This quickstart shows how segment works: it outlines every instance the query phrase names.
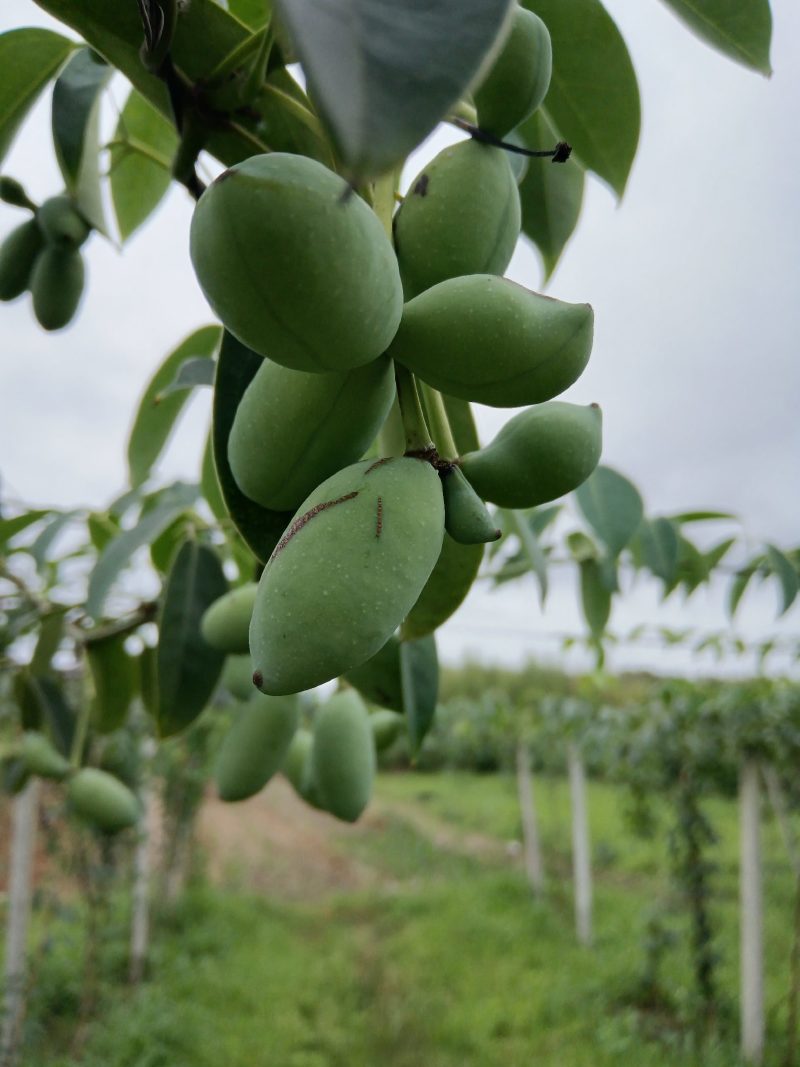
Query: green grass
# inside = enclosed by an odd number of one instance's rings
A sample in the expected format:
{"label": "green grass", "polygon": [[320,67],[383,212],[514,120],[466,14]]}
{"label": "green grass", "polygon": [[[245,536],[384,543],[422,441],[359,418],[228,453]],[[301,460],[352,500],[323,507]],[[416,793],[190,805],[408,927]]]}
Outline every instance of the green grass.
{"label": "green grass", "polygon": [[[736,1064],[737,933],[735,804],[715,800],[710,806],[720,835],[713,915],[720,928],[722,1021],[718,1032],[696,1056],[684,1022],[691,1005],[691,973],[683,942],[668,951],[662,972],[671,1007],[643,1014],[634,1007],[636,980],[642,968],[641,930],[646,913],[659,902],[668,907],[668,921],[680,934],[684,923],[665,875],[666,846],[662,832],[644,842],[633,836],[624,819],[620,791],[592,783],[590,795],[596,886],[596,944],[588,951],[574,940],[568,880],[568,801],[564,782],[536,782],[551,884],[548,903],[534,904],[518,868],[458,845],[458,833],[479,833],[504,841],[519,835],[515,791],[511,778],[445,774],[383,776],[377,793],[385,807],[380,828],[336,842],[385,875],[380,889],[332,896],[313,904],[278,904],[262,898],[204,888],[193,890],[156,932],[152,977],[133,995],[121,984],[108,984],[80,1062],[58,1054],[62,1030],[48,1043],[43,1028],[29,1050],[26,1067],[239,1067],[609,1067],[627,1063],[649,1067],[696,1063],[708,1067]],[[769,1022],[772,1035],[769,1063],[781,1062],[791,917],[791,881],[774,826],[765,826]],[[451,849],[437,848],[406,817],[447,824],[455,838]],[[70,954],[64,951],[57,966],[63,978]],[[64,1005],[66,1031],[71,1001]]]}

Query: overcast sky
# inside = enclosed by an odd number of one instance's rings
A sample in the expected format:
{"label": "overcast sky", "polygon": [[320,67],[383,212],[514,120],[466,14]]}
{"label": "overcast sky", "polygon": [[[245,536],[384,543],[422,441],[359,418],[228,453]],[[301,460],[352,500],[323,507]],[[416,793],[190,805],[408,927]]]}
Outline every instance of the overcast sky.
{"label": "overcast sky", "polygon": [[[594,304],[597,336],[589,368],[565,397],[577,403],[600,402],[604,411],[604,462],[630,476],[642,490],[649,514],[708,507],[737,512],[749,536],[788,546],[800,542],[800,181],[800,7],[795,0],[774,0],[773,78],[765,79],[725,60],[692,37],[657,0],[606,0],[630,47],[642,90],[643,126],[639,152],[622,205],[598,182],[590,181],[580,227],[549,287],[552,296]],[[77,321],[61,334],[45,335],[36,327],[26,299],[0,307],[0,464],[4,494],[35,504],[100,507],[125,484],[124,450],[129,423],[144,383],[167,351],[189,331],[212,319],[188,264],[188,230],[193,205],[183,190],[174,188],[153,223],[131,240],[123,255],[96,236],[87,247],[89,289]],[[571,574],[557,574],[546,614],[539,610],[532,581],[492,593],[479,589],[441,633],[441,650],[451,662],[469,652],[510,663],[558,651],[553,634],[582,631]],[[615,611],[613,625],[622,630],[642,621],[720,629],[725,623],[720,587],[659,608],[653,589],[642,582]],[[49,99],[44,99],[7,158],[4,172],[20,178],[37,201],[62,188],[49,141]],[[196,399],[160,467],[161,478],[195,478],[209,404],[205,396]],[[774,623],[776,594],[767,588],[747,598],[736,629],[749,636],[800,632],[800,618]],[[641,647],[616,651],[611,660],[618,666],[644,665],[663,670],[713,670],[712,661]],[[30,0],[2,0],[0,32],[25,24],[53,25]],[[541,269],[533,251],[520,249],[510,275],[533,289],[541,285]],[[479,423],[487,440],[511,413],[481,408]],[[0,235],[19,222],[21,214],[0,204]],[[445,132],[423,147],[427,155],[454,137]],[[421,155],[411,162],[409,178],[424,161]],[[114,83],[116,101],[124,101],[123,85]],[[728,664],[737,673],[750,664]]]}

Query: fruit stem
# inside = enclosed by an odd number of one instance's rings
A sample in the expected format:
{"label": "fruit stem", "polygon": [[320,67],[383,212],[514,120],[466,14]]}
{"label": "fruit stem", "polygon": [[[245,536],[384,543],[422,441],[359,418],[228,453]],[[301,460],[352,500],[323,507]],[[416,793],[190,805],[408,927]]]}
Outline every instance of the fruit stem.
{"label": "fruit stem", "polygon": [[553,149],[539,150],[532,149],[505,141],[482,129],[456,116],[448,120],[453,125],[469,133],[474,140],[517,154],[532,158],[550,158],[552,163],[566,163],[570,157],[572,150],[571,146],[566,142],[558,142]]}
{"label": "fruit stem", "polygon": [[427,450],[432,446],[431,437],[425,419],[419,397],[414,376],[408,369],[400,364],[395,364],[395,371],[398,400],[405,434],[407,452],[418,452]]}
{"label": "fruit stem", "polygon": [[435,444],[440,458],[452,460],[457,458],[458,453],[441,393],[437,390],[425,383],[420,383],[423,405]]}
{"label": "fruit stem", "polygon": [[80,710],[78,714],[71,745],[69,761],[72,768],[76,770],[80,768],[91,716],[92,704],[86,695],[84,686]]}
{"label": "fruit stem", "polygon": [[390,241],[393,242],[393,229],[392,225],[393,215],[396,200],[395,196],[399,183],[401,168],[396,168],[376,180],[373,184],[373,199],[372,203],[373,209],[379,218]]}

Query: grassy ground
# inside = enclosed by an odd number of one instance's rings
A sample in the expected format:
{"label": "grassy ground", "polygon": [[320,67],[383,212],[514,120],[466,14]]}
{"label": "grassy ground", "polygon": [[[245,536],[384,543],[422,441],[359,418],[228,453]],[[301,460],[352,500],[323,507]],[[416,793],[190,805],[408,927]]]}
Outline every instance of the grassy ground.
{"label": "grassy ground", "polygon": [[[735,1029],[737,974],[736,806],[716,800],[709,807],[719,834],[713,915],[719,929],[721,1005],[716,1033],[695,1053],[686,1019],[691,1013],[691,980],[682,915],[665,875],[666,845],[664,829],[644,841],[634,838],[624,818],[621,794],[610,786],[590,785],[596,904],[596,943],[590,951],[574,943],[568,878],[569,813],[565,782],[537,782],[550,885],[547,903],[532,902],[519,866],[505,846],[520,835],[514,783],[505,777],[385,775],[366,826],[344,830],[323,816],[290,807],[278,789],[281,823],[314,818],[314,839],[305,822],[292,837],[305,843],[292,862],[302,870],[326,848],[340,884],[326,883],[317,893],[298,893],[296,878],[258,894],[241,863],[215,867],[215,885],[193,889],[171,915],[162,916],[155,940],[151,978],[133,995],[124,986],[124,911],[112,918],[102,947],[105,972],[121,979],[105,984],[98,1018],[88,1029],[80,1060],[63,1055],[78,999],[76,944],[57,939],[39,977],[26,1067],[244,1067],[550,1067],[602,1067],[627,1063],[650,1067],[696,1063],[711,1067],[737,1064]],[[765,824],[769,1063],[782,1062],[792,903],[792,884],[774,825]],[[636,985],[643,966],[642,934],[645,918],[656,907],[679,939],[662,960],[663,999],[640,1011]],[[225,808],[252,840],[271,800],[271,785],[255,809]],[[248,848],[249,863],[290,862],[273,842]]]}

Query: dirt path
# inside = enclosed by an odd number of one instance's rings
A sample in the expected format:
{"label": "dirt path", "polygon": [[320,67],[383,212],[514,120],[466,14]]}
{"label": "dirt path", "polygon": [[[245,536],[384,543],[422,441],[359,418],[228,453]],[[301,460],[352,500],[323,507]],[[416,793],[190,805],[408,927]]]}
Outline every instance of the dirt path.
{"label": "dirt path", "polygon": [[262,793],[244,803],[226,804],[211,796],[203,807],[200,820],[200,841],[207,854],[210,878],[219,883],[264,893],[273,898],[293,901],[318,899],[332,893],[395,886],[395,878],[353,855],[352,841],[359,836],[380,833],[387,817],[400,818],[439,849],[472,856],[483,862],[505,864],[516,861],[505,843],[484,835],[462,832],[409,802],[374,800],[358,824],[350,827],[302,803],[285,780],[276,777]]}

